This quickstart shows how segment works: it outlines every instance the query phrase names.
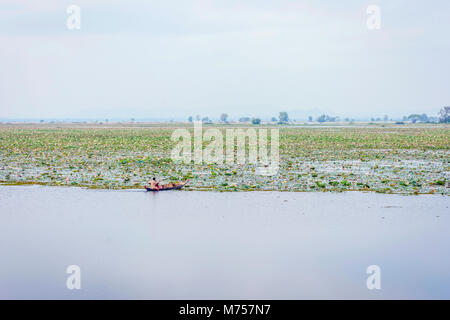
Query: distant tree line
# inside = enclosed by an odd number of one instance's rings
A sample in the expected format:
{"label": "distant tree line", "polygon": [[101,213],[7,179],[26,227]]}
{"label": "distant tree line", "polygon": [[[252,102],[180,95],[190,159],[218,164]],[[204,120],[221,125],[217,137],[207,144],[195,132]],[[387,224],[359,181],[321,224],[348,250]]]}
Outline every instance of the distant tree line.
{"label": "distant tree line", "polygon": [[412,114],[407,117],[407,120],[409,120],[413,123],[416,123],[418,121],[424,122],[428,122],[429,121],[429,117],[424,113],[422,114]]}
{"label": "distant tree line", "polygon": [[[195,118],[196,121],[200,121],[205,124],[212,124],[212,120],[208,119],[210,118],[206,116],[202,118],[198,114]],[[194,117],[190,116],[188,117],[188,121],[192,123],[194,119],[192,118]]]}
{"label": "distant tree line", "polygon": [[442,123],[450,123],[450,106],[446,106],[442,108],[439,113],[439,122]]}
{"label": "distant tree line", "polygon": [[[438,117],[429,117],[426,113],[418,114],[411,114],[408,116],[403,116],[402,121],[410,121],[413,123],[419,122],[428,123],[436,122],[445,123],[450,123],[450,106],[444,106],[439,112]],[[272,117],[270,121],[273,123],[284,124],[288,124],[291,120],[287,112],[279,112],[278,118]],[[340,117],[323,114],[316,118],[316,121],[320,123],[329,122],[338,122]],[[238,119],[239,122],[244,123],[260,124],[262,120],[260,118],[244,116]],[[371,117],[370,122],[389,121],[394,121],[388,115],[384,115],[382,118],[378,117]],[[229,123],[229,115],[223,112],[220,116],[220,122],[225,124]],[[198,114],[195,120],[208,124],[212,123],[212,120],[207,117],[201,118]],[[344,121],[353,123],[354,119],[346,117]],[[313,123],[313,116],[308,116],[308,121]],[[188,121],[193,123],[193,116],[189,116]],[[395,123],[402,123],[400,120]],[[134,118],[130,120],[134,123]]]}
{"label": "distant tree line", "polygon": [[323,114],[323,115],[320,116],[315,120],[320,123],[327,122],[336,122],[338,119],[338,117],[334,117]]}

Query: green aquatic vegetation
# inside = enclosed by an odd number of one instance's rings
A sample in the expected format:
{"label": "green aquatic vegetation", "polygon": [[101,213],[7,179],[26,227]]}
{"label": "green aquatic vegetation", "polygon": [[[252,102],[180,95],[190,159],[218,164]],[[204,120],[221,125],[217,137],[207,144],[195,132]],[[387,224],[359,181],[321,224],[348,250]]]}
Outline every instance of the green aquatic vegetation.
{"label": "green aquatic vegetation", "polygon": [[316,185],[320,188],[326,188],[326,184],[322,182],[316,181]]}
{"label": "green aquatic vegetation", "polygon": [[341,186],[342,185],[345,187],[351,186],[351,183],[346,180],[342,180],[341,182]]}
{"label": "green aquatic vegetation", "polygon": [[448,180],[450,159],[449,150],[449,127],[387,128],[295,128],[283,127],[280,131],[280,167],[277,176],[257,176],[253,165],[201,164],[180,164],[172,162],[170,155],[174,142],[169,138],[175,126],[164,128],[30,128],[26,127],[12,128],[0,127],[1,148],[0,153],[0,180],[4,183],[31,183],[55,185],[74,185],[96,188],[141,188],[153,177],[175,180],[190,179],[189,189],[226,191],[243,190],[277,190],[300,191],[312,190],[339,191],[353,189],[400,193],[424,193],[435,192],[449,194],[445,184]]}

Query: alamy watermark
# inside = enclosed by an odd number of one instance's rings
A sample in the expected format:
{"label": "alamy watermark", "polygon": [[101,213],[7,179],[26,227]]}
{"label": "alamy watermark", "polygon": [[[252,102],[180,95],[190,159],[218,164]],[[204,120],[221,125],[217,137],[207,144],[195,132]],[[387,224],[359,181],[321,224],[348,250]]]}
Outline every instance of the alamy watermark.
{"label": "alamy watermark", "polygon": [[379,266],[377,265],[371,265],[367,267],[366,272],[366,273],[371,275],[366,279],[366,285],[369,290],[373,290],[375,289],[380,290],[381,288],[381,270]]}
{"label": "alamy watermark", "polygon": [[370,30],[377,30],[381,29],[381,10],[379,6],[377,5],[369,5],[366,10],[366,13],[369,15],[366,22],[367,28]]}
{"label": "alamy watermark", "polygon": [[[203,132],[202,123],[199,121],[194,121],[194,137],[191,136],[191,132],[186,128],[179,128],[172,133],[171,140],[178,143],[172,150],[171,155],[172,161],[190,164],[193,160],[194,164],[211,163],[232,165],[236,164],[240,165],[247,164],[259,165],[255,171],[256,174],[269,176],[276,175],[279,169],[279,129],[275,128],[270,129],[270,157],[268,151],[268,130],[263,128],[256,129],[252,128],[245,130],[241,128],[225,129],[225,153],[224,150],[224,138],[221,130],[216,128],[210,128]],[[246,142],[248,139],[248,160],[247,155]],[[204,147],[205,142],[209,144]]]}
{"label": "alamy watermark", "polygon": [[73,30],[75,29],[79,30],[81,27],[81,9],[79,6],[75,5],[69,5],[66,10],[67,14],[69,14],[68,19],[67,17],[66,25],[69,30]]}
{"label": "alamy watermark", "polygon": [[69,274],[69,275],[66,281],[66,285],[67,289],[71,290],[76,289],[81,289],[81,270],[79,266],[77,265],[69,265],[66,270],[66,273]]}

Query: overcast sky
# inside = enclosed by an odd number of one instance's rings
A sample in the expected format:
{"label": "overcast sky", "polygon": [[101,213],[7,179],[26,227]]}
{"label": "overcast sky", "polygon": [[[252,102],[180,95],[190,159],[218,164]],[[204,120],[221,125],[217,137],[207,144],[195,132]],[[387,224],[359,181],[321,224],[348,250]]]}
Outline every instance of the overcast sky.
{"label": "overcast sky", "polygon": [[[357,117],[390,115],[395,116],[418,112],[436,115],[441,106],[450,105],[450,0],[327,1],[323,0],[246,0],[200,1],[71,0],[0,0],[0,118],[176,118],[199,114],[217,118],[223,111],[234,117],[245,115],[267,117],[285,111],[325,112],[334,115]],[[69,30],[66,25],[67,8],[71,3],[81,7],[81,30]],[[368,30],[366,8],[373,3],[381,9],[381,29]]]}

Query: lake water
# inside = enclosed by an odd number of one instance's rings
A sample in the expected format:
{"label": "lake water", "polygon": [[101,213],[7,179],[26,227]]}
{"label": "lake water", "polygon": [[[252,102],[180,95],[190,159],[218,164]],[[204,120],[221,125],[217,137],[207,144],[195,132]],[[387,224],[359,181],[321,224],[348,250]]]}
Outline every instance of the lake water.
{"label": "lake water", "polygon": [[[88,190],[76,188],[29,186],[0,186],[0,299],[36,298],[77,299],[251,299],[353,298],[370,299],[450,298],[450,222],[449,197],[440,195],[405,196],[355,192],[339,193],[318,193],[249,192],[233,193],[195,192],[161,192]],[[77,264],[81,270],[81,290],[66,289],[66,267]],[[381,272],[381,290],[368,290],[366,285],[368,265],[379,265]]]}

